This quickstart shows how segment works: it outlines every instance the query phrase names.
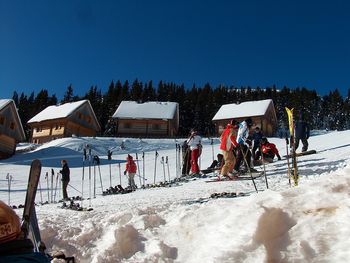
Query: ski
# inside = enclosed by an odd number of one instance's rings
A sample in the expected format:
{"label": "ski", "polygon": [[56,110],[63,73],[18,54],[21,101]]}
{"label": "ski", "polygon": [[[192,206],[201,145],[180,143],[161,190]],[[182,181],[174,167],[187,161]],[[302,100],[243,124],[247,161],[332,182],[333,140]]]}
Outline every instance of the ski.
{"label": "ski", "polygon": [[248,180],[257,179],[263,176],[264,174],[264,172],[259,172],[257,173],[252,173],[252,176],[248,175],[250,176],[242,175],[244,176],[238,176],[234,178],[230,178],[226,177],[221,179],[222,180],[214,179],[213,179],[205,181],[206,183],[219,182],[231,182],[244,180]]}
{"label": "ski", "polygon": [[187,201],[184,203],[190,205],[195,204],[200,204],[208,202],[213,199],[224,198],[232,198],[245,197],[251,195],[247,193],[233,192],[221,192],[219,193],[213,193],[209,196],[211,197],[204,198],[200,198],[193,200]]}
{"label": "ski", "polygon": [[297,154],[296,156],[295,141],[295,130],[294,123],[293,112],[294,108],[290,109],[286,107],[286,109],[285,107],[288,117],[289,126],[290,134],[290,141],[292,148],[292,152],[291,156],[292,160],[293,170],[292,176],[294,181],[294,185],[297,186],[298,186],[299,174],[298,176],[297,158],[296,160]]}
{"label": "ski", "polygon": [[[41,169],[41,162],[37,159],[32,161],[28,181],[25,203],[23,212],[21,229],[23,238],[27,238],[29,233],[30,229],[39,229],[37,223],[35,212],[35,198],[37,190],[40,177]],[[39,246],[41,240],[35,240],[34,243]],[[36,247],[37,251],[39,251],[39,247]]]}
{"label": "ski", "polygon": [[65,202],[63,202],[62,206],[59,208],[66,209],[77,211],[85,211],[90,212],[88,211],[93,211],[93,208],[90,207],[90,208],[81,207],[79,203],[75,202],[72,199],[68,204]]}
{"label": "ski", "polygon": [[[308,150],[308,151],[296,153],[296,155],[295,153],[296,157],[299,157],[309,155],[318,153],[315,151],[317,150]],[[292,154],[287,154],[289,155],[285,155],[282,157],[291,158],[292,156]]]}
{"label": "ski", "polygon": [[38,224],[37,217],[36,213],[35,206],[33,206],[32,213],[30,219],[30,230],[33,238],[32,238],[33,240],[35,252],[45,253],[46,247],[44,243],[43,243],[41,239],[40,230]]}

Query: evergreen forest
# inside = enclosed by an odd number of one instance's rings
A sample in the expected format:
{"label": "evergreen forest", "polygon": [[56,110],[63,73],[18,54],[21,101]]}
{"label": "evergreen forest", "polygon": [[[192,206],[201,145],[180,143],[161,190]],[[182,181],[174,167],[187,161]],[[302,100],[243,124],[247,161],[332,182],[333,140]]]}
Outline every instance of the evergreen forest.
{"label": "evergreen forest", "polygon": [[154,101],[170,101],[179,103],[180,124],[178,137],[186,137],[191,128],[196,128],[204,136],[214,135],[214,129],[212,119],[218,110],[223,104],[236,103],[253,100],[272,99],[275,107],[279,128],[286,128],[288,122],[285,107],[294,108],[296,118],[301,111],[305,120],[309,122],[311,129],[322,130],[343,130],[350,129],[350,88],[346,98],[342,97],[337,89],[324,96],[318,95],[316,91],[305,88],[296,88],[292,89],[287,87],[279,88],[274,86],[262,88],[224,86],[212,87],[209,83],[202,86],[194,85],[190,88],[172,83],[166,83],[161,81],[155,86],[152,81],[144,83],[137,80],[131,82],[112,81],[104,93],[96,86],[91,86],[84,96],[75,95],[72,85],[68,86],[62,99],[58,99],[55,94],[50,95],[45,88],[36,94],[20,94],[14,93],[12,98],[16,105],[28,139],[30,132],[29,128],[26,124],[28,120],[48,106],[85,99],[89,99],[101,126],[101,136],[112,136],[109,121],[123,99],[141,102]]}

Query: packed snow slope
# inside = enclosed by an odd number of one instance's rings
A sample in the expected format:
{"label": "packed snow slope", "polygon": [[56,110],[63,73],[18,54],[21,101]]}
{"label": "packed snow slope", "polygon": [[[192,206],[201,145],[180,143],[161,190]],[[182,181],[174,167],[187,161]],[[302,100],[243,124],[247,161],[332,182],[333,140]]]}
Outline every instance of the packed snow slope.
{"label": "packed snow slope", "polygon": [[[121,183],[125,187],[128,183],[123,173],[126,154],[138,155],[140,175],[145,176],[148,183],[158,182],[178,176],[175,141],[167,139],[85,138],[60,139],[35,148],[31,145],[22,145],[18,148],[24,151],[9,159],[0,161],[0,199],[13,205],[24,204],[30,162],[36,158],[42,161],[43,167],[36,203],[45,202],[51,197],[47,185],[51,186],[51,169],[54,170],[54,186],[61,159],[66,159],[71,168],[71,182],[67,192],[71,196],[78,196],[83,189],[83,207],[93,207],[92,211],[75,211],[60,208],[61,202],[36,206],[43,241],[50,250],[63,250],[67,256],[75,256],[78,262],[186,262],[190,263],[211,262],[350,262],[350,230],[349,224],[350,212],[349,190],[350,186],[350,130],[340,132],[316,133],[309,139],[310,149],[315,149],[318,153],[298,158],[300,179],[298,187],[289,186],[287,174],[287,158],[265,166],[269,189],[267,189],[264,178],[256,179],[258,194],[250,180],[212,183],[206,183],[209,177],[180,183],[176,186],[138,190],[128,194],[102,196],[102,190]],[[203,138],[204,147],[201,159],[201,168],[208,167],[219,150],[219,139],[214,137],[213,146],[210,139]],[[83,163],[83,148],[88,144],[92,148],[92,155],[98,155],[101,160],[100,166]],[[244,197],[211,199],[210,195],[216,192],[237,192],[250,194]],[[276,143],[282,157],[286,153],[285,139],[269,138],[270,142]],[[161,163],[161,158],[168,156],[169,174],[167,165]],[[12,176],[11,187],[9,194],[7,175]],[[112,161],[107,158],[107,150],[113,150]],[[56,200],[62,197],[59,182]],[[137,185],[144,183],[135,177]],[[16,209],[20,216],[23,209]],[[81,183],[84,170],[84,184]],[[94,199],[94,178],[96,183]],[[160,156],[155,158],[156,150]],[[264,167],[255,167],[260,171]],[[49,181],[45,178],[47,172]],[[184,139],[176,142],[182,143]]]}

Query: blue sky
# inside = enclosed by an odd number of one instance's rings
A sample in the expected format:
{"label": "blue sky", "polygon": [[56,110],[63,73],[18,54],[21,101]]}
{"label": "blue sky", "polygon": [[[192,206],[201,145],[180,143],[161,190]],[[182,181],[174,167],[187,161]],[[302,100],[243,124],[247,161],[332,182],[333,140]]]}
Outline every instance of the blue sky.
{"label": "blue sky", "polygon": [[68,85],[72,84],[75,95],[84,95],[92,85],[97,85],[104,93],[112,80],[131,81],[138,79],[143,82],[151,80],[156,84],[161,80],[168,82],[183,83],[188,87],[209,83],[214,87],[220,84],[239,86],[264,87],[273,85],[314,89],[323,96],[338,88],[345,97],[350,86],[350,1],[253,0],[230,1],[216,0],[201,1],[179,0],[174,1],[138,0],[114,0],[110,1],[68,0],[0,0],[0,98],[11,98],[14,91],[27,94],[45,89],[61,99]]}

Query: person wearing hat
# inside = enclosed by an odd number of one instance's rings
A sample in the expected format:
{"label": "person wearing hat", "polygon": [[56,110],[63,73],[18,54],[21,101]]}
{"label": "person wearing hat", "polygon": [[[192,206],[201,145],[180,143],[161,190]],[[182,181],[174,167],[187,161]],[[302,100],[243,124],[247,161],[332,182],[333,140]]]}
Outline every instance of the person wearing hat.
{"label": "person wearing hat", "polygon": [[237,127],[231,124],[227,124],[226,128],[221,135],[220,140],[221,141],[220,146],[224,159],[224,164],[221,169],[220,174],[218,177],[218,180],[221,180],[222,177],[230,177],[230,179],[232,179],[229,174],[233,167],[235,159],[234,154],[234,150],[239,145],[236,141],[235,132],[235,130]]}
{"label": "person wearing hat", "polygon": [[192,129],[190,137],[186,141],[191,151],[191,175],[195,176],[200,174],[200,171],[198,163],[199,156],[201,155],[202,146],[201,143],[201,136],[198,135],[196,130],[194,129]]}
{"label": "person wearing hat", "polygon": [[277,156],[278,160],[281,160],[281,158],[279,154],[279,152],[275,144],[269,142],[266,137],[263,137],[261,140],[261,152],[259,151],[257,152],[255,161],[256,160],[258,160],[259,162],[260,157],[263,157],[264,161],[267,162],[273,162],[274,157]]}
{"label": "person wearing hat", "polygon": [[126,161],[127,161],[124,173],[124,175],[127,175],[128,177],[128,181],[129,187],[133,190],[135,190],[137,187],[134,180],[135,174],[136,176],[137,167],[134,161],[132,156],[128,154]]}
{"label": "person wearing hat", "polygon": [[239,171],[240,166],[243,160],[245,159],[244,164],[245,165],[247,170],[250,169],[250,171],[256,171],[251,165],[251,152],[249,148],[251,147],[251,140],[249,136],[250,131],[251,127],[252,129],[253,123],[251,118],[247,118],[239,124],[239,128],[237,134],[237,142],[239,146],[237,148],[236,157],[236,161],[234,166],[233,173],[238,173]]}
{"label": "person wearing hat", "polygon": [[7,206],[4,202],[0,200],[0,263],[15,262],[30,262],[45,263],[50,262],[49,258],[43,254],[38,252],[34,252],[34,246],[31,240],[23,237],[21,230],[21,226],[19,217],[11,207]]}

